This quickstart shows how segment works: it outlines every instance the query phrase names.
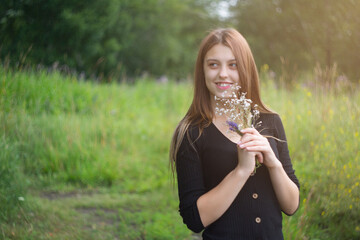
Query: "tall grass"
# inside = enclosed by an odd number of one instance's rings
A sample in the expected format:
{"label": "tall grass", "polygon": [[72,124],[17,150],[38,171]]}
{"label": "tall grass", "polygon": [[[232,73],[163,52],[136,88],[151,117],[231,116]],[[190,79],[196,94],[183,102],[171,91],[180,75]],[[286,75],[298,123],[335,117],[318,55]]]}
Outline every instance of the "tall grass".
{"label": "tall grass", "polygon": [[[297,175],[301,183],[301,205],[299,213],[295,216],[284,221],[292,227],[287,230],[287,239],[356,239],[360,237],[360,150],[360,126],[358,120],[360,116],[360,95],[358,91],[346,92],[341,92],[341,89],[333,89],[329,91],[322,91],[318,89],[313,89],[296,84],[292,91],[285,91],[284,89],[270,90],[275,88],[271,83],[266,87],[264,96],[266,100],[281,116],[286,129],[290,151],[296,170]],[[292,218],[297,219],[295,224]]]}
{"label": "tall grass", "polygon": [[17,150],[16,145],[10,144],[4,137],[0,137],[0,178],[1,176],[0,185],[0,222],[8,222],[12,221],[16,213],[24,207],[25,193],[25,188],[28,184],[26,183],[21,170],[21,165],[19,162],[19,153]]}
{"label": "tall grass", "polygon": [[[168,166],[168,153],[171,136],[176,125],[186,111],[191,101],[192,89],[189,83],[176,83],[159,84],[150,80],[142,79],[133,85],[121,84],[100,85],[95,83],[79,81],[71,76],[65,77],[56,72],[48,73],[44,71],[11,71],[0,67],[0,116],[1,120],[0,133],[1,161],[0,196],[7,196],[6,201],[2,200],[0,207],[3,217],[10,216],[20,207],[18,197],[25,195],[26,181],[12,181],[25,174],[27,179],[34,179],[33,187],[46,185],[69,184],[81,187],[114,186],[120,191],[126,193],[155,193],[163,194],[170,190],[170,174]],[[296,173],[301,183],[301,205],[297,215],[284,219],[284,232],[287,239],[355,239],[360,237],[360,163],[359,157],[360,141],[359,110],[360,94],[355,91],[350,94],[313,91],[308,87],[297,84],[291,91],[276,87],[270,79],[265,79],[262,89],[264,101],[282,117]],[[143,231],[149,233],[149,239],[164,239],[168,236],[174,235],[184,238],[189,234],[178,218],[179,223],[172,225],[170,220],[176,213],[177,198],[171,198],[166,201],[173,213],[159,210],[168,206],[160,206],[156,215],[148,209],[133,211],[120,210],[121,217],[132,224],[144,222]],[[166,231],[167,225],[174,230]],[[150,220],[156,224],[145,224]],[[130,231],[124,225],[124,231]],[[156,207],[153,202],[149,207]]]}

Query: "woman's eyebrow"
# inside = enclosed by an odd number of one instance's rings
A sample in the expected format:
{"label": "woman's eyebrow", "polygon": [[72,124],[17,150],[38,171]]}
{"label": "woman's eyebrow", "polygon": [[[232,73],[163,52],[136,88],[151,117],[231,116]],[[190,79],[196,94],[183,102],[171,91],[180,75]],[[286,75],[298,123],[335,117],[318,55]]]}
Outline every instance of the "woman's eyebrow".
{"label": "woman's eyebrow", "polygon": [[210,58],[208,59],[205,60],[207,61],[220,61],[218,59]]}
{"label": "woman's eyebrow", "polygon": [[[221,61],[219,59],[211,58],[207,59],[205,60],[207,61]],[[231,60],[227,60],[227,62],[234,61],[236,61],[236,59],[229,59]]]}

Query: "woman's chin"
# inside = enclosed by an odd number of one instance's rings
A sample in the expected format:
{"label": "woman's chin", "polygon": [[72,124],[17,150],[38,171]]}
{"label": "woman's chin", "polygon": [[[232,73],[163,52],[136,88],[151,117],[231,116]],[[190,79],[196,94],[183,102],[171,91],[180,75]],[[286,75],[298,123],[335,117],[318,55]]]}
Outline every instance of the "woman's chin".
{"label": "woman's chin", "polygon": [[215,98],[226,99],[232,98],[232,94],[229,92],[223,92],[221,93],[217,93],[215,96],[217,97]]}

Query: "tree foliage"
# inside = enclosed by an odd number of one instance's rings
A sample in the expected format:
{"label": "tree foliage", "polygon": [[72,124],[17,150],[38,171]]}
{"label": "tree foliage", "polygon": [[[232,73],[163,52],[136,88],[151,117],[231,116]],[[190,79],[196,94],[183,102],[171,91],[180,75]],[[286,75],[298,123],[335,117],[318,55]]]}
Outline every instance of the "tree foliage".
{"label": "tree foliage", "polygon": [[[317,63],[323,66],[333,66],[335,62],[339,71],[346,74],[353,80],[359,80],[360,70],[357,65],[360,60],[360,33],[357,28],[360,24],[360,2],[355,0],[338,1],[334,0],[237,0],[229,1],[215,0],[81,0],[75,1],[69,0],[4,0],[0,6],[0,59],[9,58],[12,65],[21,65],[27,63],[50,66],[56,63],[84,73],[89,76],[107,77],[119,80],[123,76],[136,76],[146,73],[156,76],[165,75],[178,78],[183,78],[191,74],[200,40],[208,30],[218,26],[235,26],[248,40],[253,50],[258,65],[268,64],[275,72],[287,68],[302,70],[312,70]],[[225,2],[231,5],[229,18],[219,17],[218,6],[226,6]]]}
{"label": "tree foliage", "polygon": [[233,16],[231,20],[235,25],[245,36],[249,41],[255,53],[258,64],[270,64],[272,68],[279,69],[281,66],[280,56],[291,64],[296,65],[298,69],[312,69],[315,64],[319,63],[323,66],[331,66],[335,63],[339,65],[340,70],[358,80],[359,80],[360,71],[357,65],[360,61],[360,32],[357,30],[360,25],[360,2],[353,0],[346,0],[342,1],[330,0],[321,0],[317,1],[305,0],[238,0],[236,5],[231,9]]}
{"label": "tree foliage", "polygon": [[205,0],[193,1],[187,0],[86,0],[73,1],[69,0],[8,0],[0,5],[0,36],[1,58],[9,56],[13,63],[20,60],[25,54],[28,62],[49,65],[57,62],[61,65],[65,64],[71,68],[98,76],[105,75],[115,77],[125,74],[129,76],[141,74],[145,72],[158,76],[165,74],[177,77],[184,77],[191,71],[198,42],[208,28],[216,23],[216,18],[209,15],[205,6],[211,1]]}

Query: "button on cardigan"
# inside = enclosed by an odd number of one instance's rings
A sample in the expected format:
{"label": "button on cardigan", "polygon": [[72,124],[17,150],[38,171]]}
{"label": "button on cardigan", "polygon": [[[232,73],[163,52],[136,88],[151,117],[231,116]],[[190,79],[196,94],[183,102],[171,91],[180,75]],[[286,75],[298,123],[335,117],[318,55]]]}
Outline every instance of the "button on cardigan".
{"label": "button on cardigan", "polygon": [[[199,137],[199,129],[195,125],[190,127],[181,144],[177,154],[176,167],[178,183],[179,205],[179,210],[184,222],[191,231],[198,232],[204,230],[202,234],[204,240],[272,239],[276,240],[283,239],[282,228],[282,214],[266,166],[259,167],[254,175],[249,177],[247,181],[231,205],[220,218],[205,228],[202,224],[196,202],[198,198],[219,184],[229,172],[237,166],[237,146],[221,133],[214,124],[209,124]],[[262,122],[258,130],[262,135],[275,137],[284,141],[278,141],[272,138],[268,138],[271,147],[290,179],[300,188],[299,182],[295,175],[290,158],[284,130],[280,117],[276,114],[262,114],[258,120]]]}

